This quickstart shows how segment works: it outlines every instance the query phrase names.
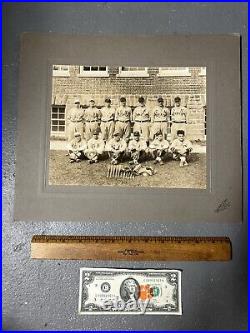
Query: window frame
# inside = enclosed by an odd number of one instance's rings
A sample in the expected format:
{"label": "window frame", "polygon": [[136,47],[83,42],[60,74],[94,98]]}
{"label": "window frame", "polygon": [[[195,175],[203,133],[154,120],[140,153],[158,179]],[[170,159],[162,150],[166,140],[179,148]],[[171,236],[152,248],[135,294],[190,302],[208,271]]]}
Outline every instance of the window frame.
{"label": "window frame", "polygon": [[163,67],[159,67],[159,74],[158,72],[157,76],[162,77],[191,77],[191,74],[189,70],[189,67],[177,67],[180,68],[184,68],[182,69],[177,69],[179,70],[174,69],[170,69],[173,67],[169,66],[168,69],[163,69]]}
{"label": "window frame", "polygon": [[87,65],[80,65],[79,68],[79,73],[78,77],[109,77],[109,67],[107,66],[87,66],[90,67],[106,67],[106,70],[104,71],[96,70],[98,71],[84,71],[84,67]]}
{"label": "window frame", "polygon": [[[55,77],[68,77],[70,76],[69,65],[52,65],[52,75]],[[64,66],[67,67],[67,71],[61,69],[57,70],[54,70],[54,66],[58,66],[60,67]]]}
{"label": "window frame", "polygon": [[200,70],[199,76],[206,76],[206,69],[208,68],[204,67],[201,67],[201,72]]}
{"label": "window frame", "polygon": [[128,66],[120,66],[119,69],[119,74],[118,72],[117,77],[145,77],[149,77],[148,68],[149,67],[144,67],[144,70],[130,70],[126,71],[122,70],[122,67],[130,67]]}
{"label": "window frame", "polygon": [[[51,136],[60,136],[64,137],[66,133],[66,105],[51,104],[51,120],[50,124],[51,128],[50,133]],[[58,108],[56,109],[63,108],[64,108],[64,119],[56,118],[52,118],[53,108]],[[53,125],[52,122],[53,120],[57,120],[58,121],[62,120],[64,121],[64,125]],[[57,126],[58,127],[58,131],[54,131],[52,128],[53,126]],[[59,128],[59,126],[64,126],[64,131],[60,131]],[[58,112],[57,111],[59,117],[59,110]]]}

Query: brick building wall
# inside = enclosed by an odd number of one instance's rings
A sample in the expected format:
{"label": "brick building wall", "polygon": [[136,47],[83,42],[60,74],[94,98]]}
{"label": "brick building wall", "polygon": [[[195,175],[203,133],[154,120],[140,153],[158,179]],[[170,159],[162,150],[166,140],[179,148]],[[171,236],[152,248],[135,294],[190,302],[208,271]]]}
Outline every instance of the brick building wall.
{"label": "brick building wall", "polygon": [[[74,104],[74,99],[79,98],[83,108],[87,107],[89,99],[94,99],[96,103],[97,107],[103,107],[105,97],[111,98],[113,106],[119,105],[119,99],[122,95],[127,98],[127,104],[133,108],[138,104],[138,97],[142,96],[146,97],[146,103],[149,108],[153,108],[156,104],[156,100],[160,96],[164,98],[167,107],[171,110],[174,104],[174,98],[179,95],[182,101],[182,105],[186,106],[189,111],[187,133],[190,140],[205,140],[206,136],[205,111],[206,109],[206,76],[202,74],[202,67],[192,67],[188,69],[188,76],[159,76],[159,68],[155,67],[147,68],[147,77],[119,77],[119,67],[109,67],[107,77],[86,77],[81,74],[80,66],[67,66],[68,70],[64,76],[53,76],[52,89],[52,125],[51,138],[61,137],[64,138],[67,130],[67,124],[63,118],[63,111],[65,119],[69,110]],[[61,116],[58,116],[61,108]],[[63,121],[66,123],[63,127]]]}

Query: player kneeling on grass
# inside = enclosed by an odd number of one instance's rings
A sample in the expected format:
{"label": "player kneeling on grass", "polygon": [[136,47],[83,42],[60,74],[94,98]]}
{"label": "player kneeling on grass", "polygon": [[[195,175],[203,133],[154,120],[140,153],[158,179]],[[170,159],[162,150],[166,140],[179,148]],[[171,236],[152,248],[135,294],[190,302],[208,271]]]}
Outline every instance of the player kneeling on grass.
{"label": "player kneeling on grass", "polygon": [[165,163],[162,160],[162,158],[166,155],[168,151],[169,145],[168,141],[163,138],[163,136],[162,132],[157,132],[155,136],[155,139],[150,143],[149,147],[149,151],[151,155],[155,160],[154,159],[154,164],[160,163],[158,164],[162,165]]}
{"label": "player kneeling on grass", "polygon": [[122,159],[125,153],[127,146],[126,141],[120,137],[120,132],[115,132],[112,139],[106,143],[106,147],[105,149],[108,153],[111,160],[111,164],[118,164]]}
{"label": "player kneeling on grass", "polygon": [[87,147],[87,144],[85,140],[81,138],[81,134],[77,132],[75,132],[74,137],[69,143],[68,146],[68,154],[71,163],[75,162],[79,162],[84,158],[84,154]]}
{"label": "player kneeling on grass", "polygon": [[85,151],[85,156],[89,159],[89,163],[91,164],[93,163],[97,163],[101,155],[103,154],[105,145],[103,139],[100,139],[99,136],[99,131],[98,129],[93,131],[93,137],[89,140],[87,144],[87,148]]}
{"label": "player kneeling on grass", "polygon": [[144,159],[146,154],[147,149],[147,145],[146,141],[140,138],[140,133],[137,131],[136,130],[133,134],[133,139],[129,141],[128,148],[128,152],[132,160],[132,161],[128,162],[131,164],[135,164],[135,165],[139,164],[139,160],[142,159]]}
{"label": "player kneeling on grass", "polygon": [[178,160],[180,160],[180,167],[182,167],[188,165],[187,160],[188,155],[189,155],[192,150],[192,145],[190,141],[185,138],[185,132],[182,130],[178,130],[177,133],[177,138],[174,140],[173,141],[170,147],[170,149],[173,154],[173,159]]}

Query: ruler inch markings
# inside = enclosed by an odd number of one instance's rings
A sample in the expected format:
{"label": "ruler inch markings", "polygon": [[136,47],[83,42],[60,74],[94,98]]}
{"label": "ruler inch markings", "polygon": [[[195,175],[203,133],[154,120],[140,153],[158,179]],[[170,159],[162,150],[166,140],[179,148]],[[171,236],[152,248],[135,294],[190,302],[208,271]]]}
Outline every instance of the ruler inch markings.
{"label": "ruler inch markings", "polygon": [[[36,259],[56,259],[97,260],[114,260],[153,261],[226,261],[231,260],[232,254],[231,242],[228,237],[200,237],[191,236],[187,237],[171,236],[83,236],[47,235],[36,235],[32,237],[31,246],[31,258]],[[102,245],[105,244],[105,251]]]}

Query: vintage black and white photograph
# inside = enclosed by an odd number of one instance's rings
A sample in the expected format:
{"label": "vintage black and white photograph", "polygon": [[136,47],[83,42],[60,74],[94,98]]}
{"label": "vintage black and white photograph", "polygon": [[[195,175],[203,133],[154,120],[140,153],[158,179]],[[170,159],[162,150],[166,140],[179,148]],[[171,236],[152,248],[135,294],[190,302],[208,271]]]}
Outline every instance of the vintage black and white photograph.
{"label": "vintage black and white photograph", "polygon": [[206,169],[206,118],[207,114],[206,95],[206,67],[143,67],[68,65],[53,65],[52,72],[52,78],[50,144],[48,170],[48,185],[116,186],[206,189],[207,174]]}

